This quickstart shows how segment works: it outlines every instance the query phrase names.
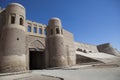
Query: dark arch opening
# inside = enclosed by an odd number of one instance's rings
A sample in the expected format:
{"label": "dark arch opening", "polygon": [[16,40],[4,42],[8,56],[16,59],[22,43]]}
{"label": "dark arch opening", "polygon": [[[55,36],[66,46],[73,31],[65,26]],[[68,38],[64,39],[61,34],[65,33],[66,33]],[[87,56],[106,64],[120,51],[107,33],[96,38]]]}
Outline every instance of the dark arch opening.
{"label": "dark arch opening", "polygon": [[56,28],[56,34],[59,34],[60,33],[59,28]]}
{"label": "dark arch opening", "polygon": [[45,67],[45,47],[44,43],[41,42],[43,41],[37,40],[36,40],[30,43],[31,48],[30,46],[29,48],[29,69],[31,70],[35,70],[44,69]]}
{"label": "dark arch opening", "polygon": [[35,50],[37,49],[30,49],[29,47],[29,69],[31,70],[44,69],[45,67],[45,51],[40,49]]}
{"label": "dark arch opening", "polygon": [[15,24],[15,15],[12,15],[11,18],[11,24]]}
{"label": "dark arch opening", "polygon": [[23,18],[20,18],[20,25],[23,25]]}

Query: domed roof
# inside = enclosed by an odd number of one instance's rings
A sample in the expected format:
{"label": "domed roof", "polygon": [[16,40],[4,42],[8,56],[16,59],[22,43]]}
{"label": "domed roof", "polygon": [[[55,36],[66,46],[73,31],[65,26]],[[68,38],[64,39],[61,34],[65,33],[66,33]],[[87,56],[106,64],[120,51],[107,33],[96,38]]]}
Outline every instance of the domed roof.
{"label": "domed roof", "polygon": [[8,5],[16,5],[21,7],[24,8],[24,6],[18,3],[11,3]]}
{"label": "domed roof", "polygon": [[54,17],[50,19],[48,23],[48,25],[52,25],[53,27],[53,25],[56,26],[61,26],[61,20],[59,18],[55,17]]}
{"label": "domed roof", "polygon": [[55,17],[54,17],[49,20],[56,20],[61,21],[59,18]]}

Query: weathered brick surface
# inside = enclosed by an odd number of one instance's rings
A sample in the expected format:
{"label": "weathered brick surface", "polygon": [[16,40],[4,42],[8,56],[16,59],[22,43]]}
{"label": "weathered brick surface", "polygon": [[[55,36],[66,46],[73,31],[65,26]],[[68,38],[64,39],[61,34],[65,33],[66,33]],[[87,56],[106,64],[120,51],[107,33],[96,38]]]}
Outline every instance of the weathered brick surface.
{"label": "weathered brick surface", "polygon": [[63,38],[60,36],[55,36],[57,37],[52,37],[47,40],[48,42],[48,46],[49,48],[48,49],[49,53],[48,51],[49,55],[49,62],[50,66],[55,66],[53,67],[60,66],[64,66],[68,63],[66,62],[67,60],[67,56],[65,52],[64,51],[64,45]]}
{"label": "weathered brick surface", "polygon": [[[75,52],[76,50],[81,51],[85,53],[89,53],[89,52],[93,53],[100,52],[105,52],[109,54],[117,55],[119,54],[111,45],[107,44],[98,45],[96,48],[96,45],[92,45],[84,43],[79,43],[74,41],[74,35],[68,31],[64,29],[62,29],[62,25],[60,19],[58,18],[53,18],[48,22],[48,26],[44,25],[40,23],[34,22],[27,20],[26,19],[26,13],[25,8],[21,5],[17,3],[13,3],[9,5],[8,5],[6,9],[4,10],[0,10],[0,52],[0,72],[10,72],[15,71],[28,70],[30,62],[29,63],[30,56],[29,58],[30,50],[31,49],[36,49],[43,50],[45,55],[45,66],[47,67],[51,66],[50,67],[71,65],[75,65],[76,63],[76,56]],[[16,17],[15,18],[15,23],[13,24],[11,24],[11,16],[13,13]],[[21,16],[23,19],[23,25],[20,25],[20,20]],[[28,30],[28,26],[31,26],[31,31],[26,31]],[[34,27],[37,27],[36,32],[34,32]],[[47,36],[46,38],[45,32],[47,32]],[[51,34],[51,29],[53,30]],[[39,33],[39,29],[41,30]],[[77,59],[79,60],[83,59],[81,58],[82,59]],[[58,31],[56,30],[57,28],[58,30]]]}
{"label": "weathered brick surface", "polygon": [[82,50],[83,52],[84,50],[89,53],[90,52],[98,52],[98,50],[96,46],[97,45],[93,45],[85,43],[74,42],[75,48],[76,51],[78,48]]}
{"label": "weathered brick surface", "polygon": [[[0,37],[0,46],[1,46],[0,48],[1,52],[0,50],[1,57],[0,68],[0,72],[8,72],[19,71],[26,70],[26,56],[25,58],[26,50],[26,37],[25,26],[24,28],[25,24],[26,15],[25,17],[25,11],[24,7],[21,6],[17,4],[10,4],[10,6],[9,4],[5,10],[5,14],[4,12],[5,16],[4,17],[8,19],[4,20],[3,20],[5,24],[2,24],[2,28],[3,26],[2,31]],[[16,18],[15,19],[15,23],[13,24],[11,24],[11,15],[14,14],[15,14]],[[21,16],[23,17],[23,23],[21,26],[19,22]]]}
{"label": "weathered brick surface", "polygon": [[[47,30],[47,36],[46,40],[47,48],[49,56],[49,66],[52,67],[57,67],[69,65],[67,63],[67,55],[65,51],[64,41],[62,31],[61,23],[60,19],[56,18],[53,18],[49,20],[48,26],[46,30]],[[57,28],[58,30],[59,31],[56,30]],[[48,34],[49,33],[51,34]]]}
{"label": "weathered brick surface", "polygon": [[75,52],[74,39],[73,34],[64,29],[63,32],[64,37],[65,51],[67,54],[67,60],[69,65],[75,65],[76,63],[76,56]]}

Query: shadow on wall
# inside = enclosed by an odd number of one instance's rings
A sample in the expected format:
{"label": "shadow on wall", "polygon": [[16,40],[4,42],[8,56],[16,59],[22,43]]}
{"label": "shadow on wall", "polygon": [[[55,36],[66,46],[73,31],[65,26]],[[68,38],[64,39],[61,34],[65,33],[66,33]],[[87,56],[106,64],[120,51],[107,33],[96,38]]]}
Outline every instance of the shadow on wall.
{"label": "shadow on wall", "polygon": [[78,48],[77,51],[79,51],[85,53],[92,53],[92,51],[89,51]]}
{"label": "shadow on wall", "polygon": [[106,44],[97,45],[98,50],[99,52],[103,52],[109,54],[117,56],[120,56],[120,52],[116,49],[112,47],[113,46],[109,43],[104,43]]}

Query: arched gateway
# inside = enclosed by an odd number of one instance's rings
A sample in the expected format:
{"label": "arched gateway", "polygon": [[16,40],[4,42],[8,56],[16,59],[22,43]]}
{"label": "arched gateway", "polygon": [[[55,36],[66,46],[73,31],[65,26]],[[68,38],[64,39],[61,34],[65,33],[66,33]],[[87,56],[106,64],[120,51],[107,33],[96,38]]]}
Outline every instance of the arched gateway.
{"label": "arched gateway", "polygon": [[37,40],[36,40],[32,42],[31,42],[29,46],[29,57],[28,55],[29,59],[28,57],[29,61],[29,68],[30,70],[37,69],[44,69],[45,67],[45,46],[41,41]]}

